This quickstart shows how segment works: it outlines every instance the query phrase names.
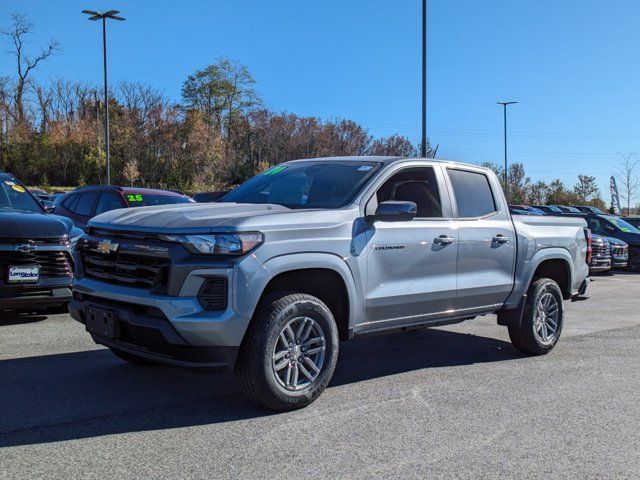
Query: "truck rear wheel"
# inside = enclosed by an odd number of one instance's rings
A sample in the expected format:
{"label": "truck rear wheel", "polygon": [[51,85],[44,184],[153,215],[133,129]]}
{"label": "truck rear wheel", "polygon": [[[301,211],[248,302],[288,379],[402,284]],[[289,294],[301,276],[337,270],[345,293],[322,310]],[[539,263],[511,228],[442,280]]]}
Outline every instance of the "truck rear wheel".
{"label": "truck rear wheel", "polygon": [[274,410],[285,411],[305,407],[314,401],[324,390],[333,376],[338,354],[338,330],[330,309],[318,298],[305,294],[280,293],[273,296],[260,307],[252,327],[248,332],[239,353],[235,371],[243,392],[253,401]]}
{"label": "truck rear wheel", "polygon": [[510,339],[515,348],[524,353],[535,355],[545,354],[552,350],[559,340],[563,326],[564,316],[564,310],[562,293],[557,283],[553,280],[546,278],[541,278],[533,281],[529,288],[522,318],[519,322],[508,327]]}

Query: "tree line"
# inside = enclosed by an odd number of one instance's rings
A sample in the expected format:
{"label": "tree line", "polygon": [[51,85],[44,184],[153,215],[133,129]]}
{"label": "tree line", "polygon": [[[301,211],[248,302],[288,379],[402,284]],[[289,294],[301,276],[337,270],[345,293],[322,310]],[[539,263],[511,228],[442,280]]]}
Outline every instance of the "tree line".
{"label": "tree line", "polygon": [[559,179],[555,179],[548,183],[541,180],[534,181],[527,175],[523,164],[519,163],[512,163],[508,168],[506,189],[504,183],[504,167],[485,161],[482,165],[491,169],[495,172],[508,195],[509,203],[516,205],[544,205],[548,204],[569,205],[585,205],[596,206],[604,211],[609,208],[601,197],[601,193],[594,176],[579,174],[574,186],[568,187]]}
{"label": "tree line", "polygon": [[[173,102],[151,85],[123,81],[109,92],[111,166],[114,183],[194,191],[229,188],[276,163],[297,158],[339,155],[393,155],[416,156],[418,149],[407,137],[396,135],[376,139],[362,126],[350,119],[326,120],[273,111],[266,107],[255,89],[255,81],[246,67],[223,57],[215,63],[189,76],[183,84],[181,103]],[[34,29],[24,15],[14,15],[10,28],[2,31],[10,46],[17,68],[14,75],[0,77],[0,168],[13,172],[28,184],[71,186],[104,182],[106,163],[104,147],[102,90],[94,85],[67,79],[56,79],[44,85],[35,81],[32,72],[58,50],[54,41],[35,55],[26,51],[28,37]]]}

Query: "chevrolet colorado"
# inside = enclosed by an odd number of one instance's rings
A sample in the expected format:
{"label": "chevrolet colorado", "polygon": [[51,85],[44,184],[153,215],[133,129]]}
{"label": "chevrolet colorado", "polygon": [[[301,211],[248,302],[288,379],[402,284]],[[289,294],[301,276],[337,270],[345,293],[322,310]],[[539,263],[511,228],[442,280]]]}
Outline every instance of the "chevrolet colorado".
{"label": "chevrolet colorado", "polygon": [[70,311],[98,343],[109,347],[117,356],[134,363],[234,369],[242,389],[253,400],[276,411],[305,407],[320,395],[332,378],[338,355],[339,341],[369,334],[455,323],[496,312],[499,324],[507,326],[514,347],[533,356],[549,352],[559,340],[564,318],[563,300],[578,298],[587,288],[590,238],[584,219],[543,216],[511,216],[496,175],[486,168],[446,161],[387,157],[351,157],[301,160],[280,164],[239,186],[216,203],[162,206],[110,211],[92,219],[78,246],[79,266]]}

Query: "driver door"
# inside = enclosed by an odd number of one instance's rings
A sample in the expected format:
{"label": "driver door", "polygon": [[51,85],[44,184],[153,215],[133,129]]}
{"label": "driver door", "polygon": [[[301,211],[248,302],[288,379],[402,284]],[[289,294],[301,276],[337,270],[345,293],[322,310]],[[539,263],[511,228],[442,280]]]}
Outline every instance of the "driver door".
{"label": "driver door", "polygon": [[376,329],[420,323],[435,317],[448,316],[455,306],[456,290],[456,266],[458,246],[458,236],[455,223],[451,218],[449,202],[442,181],[441,168],[432,166],[399,168],[379,187],[367,206],[367,214],[374,212],[379,203],[390,200],[415,202],[417,207],[417,215],[412,221],[387,222],[377,221],[372,224],[368,244],[366,294],[366,318],[365,329]]}

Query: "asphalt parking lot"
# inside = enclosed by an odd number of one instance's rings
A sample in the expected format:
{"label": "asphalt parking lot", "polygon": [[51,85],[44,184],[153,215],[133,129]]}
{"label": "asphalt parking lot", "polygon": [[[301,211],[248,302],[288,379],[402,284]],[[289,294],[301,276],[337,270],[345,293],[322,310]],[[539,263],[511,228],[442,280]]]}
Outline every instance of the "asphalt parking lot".
{"label": "asphalt parking lot", "polygon": [[254,406],[241,396],[231,374],[204,375],[162,367],[131,367],[91,341],[82,326],[66,315],[3,318],[0,322],[0,478],[371,478],[375,477],[412,478],[639,478],[640,469],[640,275],[618,274],[595,278],[590,287],[591,300],[569,304],[563,337],[555,350],[546,357],[528,358],[519,354],[509,345],[506,331],[490,316],[447,328],[362,339],[341,345],[341,356],[333,383],[314,405],[298,412],[275,414]]}

